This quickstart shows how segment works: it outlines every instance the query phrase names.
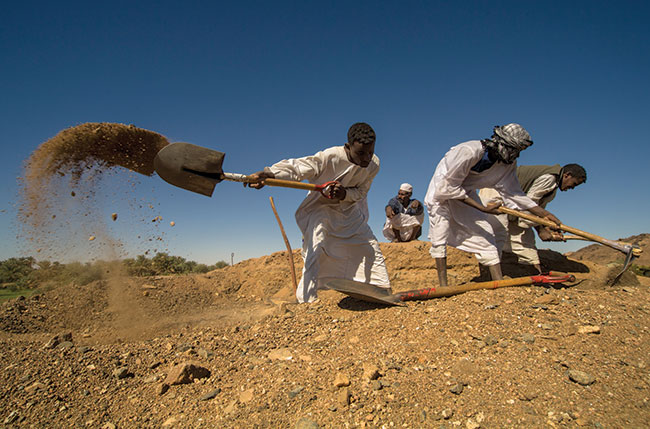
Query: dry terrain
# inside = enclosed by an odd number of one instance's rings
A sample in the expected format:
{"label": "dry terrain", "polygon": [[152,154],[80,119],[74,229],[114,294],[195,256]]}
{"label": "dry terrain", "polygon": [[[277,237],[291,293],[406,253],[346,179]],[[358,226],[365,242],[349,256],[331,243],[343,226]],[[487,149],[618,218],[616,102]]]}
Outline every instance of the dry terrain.
{"label": "dry terrain", "polygon": [[[650,279],[626,273],[617,286],[608,286],[621,256],[595,245],[567,256],[543,250],[543,263],[549,269],[574,273],[579,278],[577,284],[551,288],[534,286],[475,291],[447,298],[407,303],[406,307],[389,307],[361,302],[332,291],[323,291],[317,304],[292,304],[286,254],[278,252],[203,275],[132,278],[117,276],[83,286],[71,285],[3,303],[0,309],[0,420],[7,427],[139,428],[144,427],[280,427],[303,428],[330,427],[424,427],[471,428],[536,427],[639,428],[650,427]],[[436,273],[425,242],[382,245],[395,291],[435,285]],[[478,269],[471,255],[449,250],[449,277],[455,285],[477,279]],[[507,258],[503,272],[512,277],[526,274]],[[628,238],[650,251],[650,234]],[[293,259],[302,267],[297,251]]]}

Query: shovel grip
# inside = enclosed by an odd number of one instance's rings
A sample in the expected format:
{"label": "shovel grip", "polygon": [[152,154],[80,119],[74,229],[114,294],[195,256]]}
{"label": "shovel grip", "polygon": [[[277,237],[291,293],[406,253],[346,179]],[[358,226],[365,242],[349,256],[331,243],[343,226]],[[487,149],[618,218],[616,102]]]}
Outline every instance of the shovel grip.
{"label": "shovel grip", "polygon": [[324,191],[331,185],[337,184],[339,182],[333,181],[327,182],[323,184],[319,185],[309,183],[286,180],[280,179],[271,178],[267,178],[263,180],[264,184],[271,186],[291,188],[297,189],[301,189],[311,191],[316,191],[320,192],[323,196],[329,199],[333,199]]}
{"label": "shovel grip", "polygon": [[267,178],[263,180],[263,184],[270,186],[282,187],[289,188],[306,190],[313,191],[318,190],[318,186],[310,183],[301,182],[271,178]]}

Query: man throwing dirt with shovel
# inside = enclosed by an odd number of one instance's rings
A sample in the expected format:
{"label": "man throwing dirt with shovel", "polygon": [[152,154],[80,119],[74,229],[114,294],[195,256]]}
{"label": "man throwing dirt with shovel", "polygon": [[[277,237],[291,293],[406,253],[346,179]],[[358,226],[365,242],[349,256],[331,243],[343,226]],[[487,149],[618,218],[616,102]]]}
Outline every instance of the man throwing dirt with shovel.
{"label": "man throwing dirt with shovel", "polygon": [[310,191],[295,213],[296,221],[303,235],[302,255],[304,260],[303,274],[296,292],[298,302],[313,302],[317,297],[317,289],[325,287],[326,281],[334,279],[347,279],[370,284],[390,290],[388,274],[379,245],[367,222],[369,217],[366,197],[372,182],[379,170],[379,159],[374,153],[375,131],[367,123],[356,123],[350,127],[346,145],[332,147],[307,157],[283,160],[249,177],[260,179],[259,183],[249,183],[250,187],[259,189],[264,186],[263,179],[272,178],[299,181],[306,180],[311,183],[318,184],[334,181],[324,192],[325,196],[318,192]]}
{"label": "man throwing dirt with shovel", "polygon": [[475,254],[480,264],[487,266],[494,281],[502,279],[499,254],[496,246],[493,229],[488,220],[489,215],[498,214],[497,208],[502,204],[497,202],[482,206],[475,190],[486,187],[494,188],[500,195],[505,206],[520,210],[527,210],[539,217],[544,217],[559,225],[560,221],[555,216],[538,205],[522,192],[516,177],[516,161],[520,152],[533,144],[530,134],[520,125],[512,123],[504,126],[495,126],[492,138],[465,142],[451,148],[437,166],[425,197],[424,202],[429,214],[430,228],[429,237],[432,244],[430,252],[435,259],[440,286],[447,286],[446,259],[446,244]]}

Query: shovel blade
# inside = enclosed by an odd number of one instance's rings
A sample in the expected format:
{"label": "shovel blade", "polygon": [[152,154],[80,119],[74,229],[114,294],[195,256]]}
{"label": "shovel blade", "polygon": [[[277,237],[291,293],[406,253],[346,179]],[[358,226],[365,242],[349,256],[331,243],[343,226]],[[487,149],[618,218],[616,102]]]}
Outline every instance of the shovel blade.
{"label": "shovel blade", "polygon": [[326,282],[327,287],[352,297],[356,299],[368,302],[377,303],[388,305],[394,305],[403,306],[404,304],[400,301],[399,297],[390,293],[390,290],[369,284],[345,279],[337,279]]}
{"label": "shovel blade", "polygon": [[154,160],[154,168],[157,174],[164,180],[173,185],[202,195],[211,196],[217,183],[223,180],[222,166],[225,155],[224,153],[192,144],[179,142],[170,144],[166,146],[158,152]]}

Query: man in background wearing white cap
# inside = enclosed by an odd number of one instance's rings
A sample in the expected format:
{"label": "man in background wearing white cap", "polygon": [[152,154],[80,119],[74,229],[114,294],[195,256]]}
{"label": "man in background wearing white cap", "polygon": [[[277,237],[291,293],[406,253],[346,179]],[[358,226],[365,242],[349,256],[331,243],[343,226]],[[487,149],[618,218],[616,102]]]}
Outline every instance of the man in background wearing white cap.
{"label": "man in background wearing white cap", "polygon": [[533,144],[530,134],[521,125],[513,123],[494,127],[492,138],[468,141],[452,147],[445,155],[436,168],[424,200],[429,216],[430,228],[429,237],[432,244],[430,252],[435,259],[440,286],[447,286],[446,257],[446,245],[475,254],[480,264],[488,267],[493,281],[502,279],[500,260],[492,227],[488,220],[489,215],[499,214],[498,209],[500,202],[489,203],[486,207],[480,203],[476,190],[487,187],[494,188],[500,195],[504,206],[519,210],[527,210],[535,215],[546,218],[559,225],[560,221],[554,215],[538,205],[523,192],[516,176],[516,161],[520,152]]}
{"label": "man in background wearing white cap", "polygon": [[397,196],[389,200],[385,210],[387,218],[383,230],[383,235],[392,242],[408,242],[416,239],[421,235],[424,216],[424,210],[422,205],[417,199],[411,199],[413,189],[412,185],[403,182],[400,186]]}

